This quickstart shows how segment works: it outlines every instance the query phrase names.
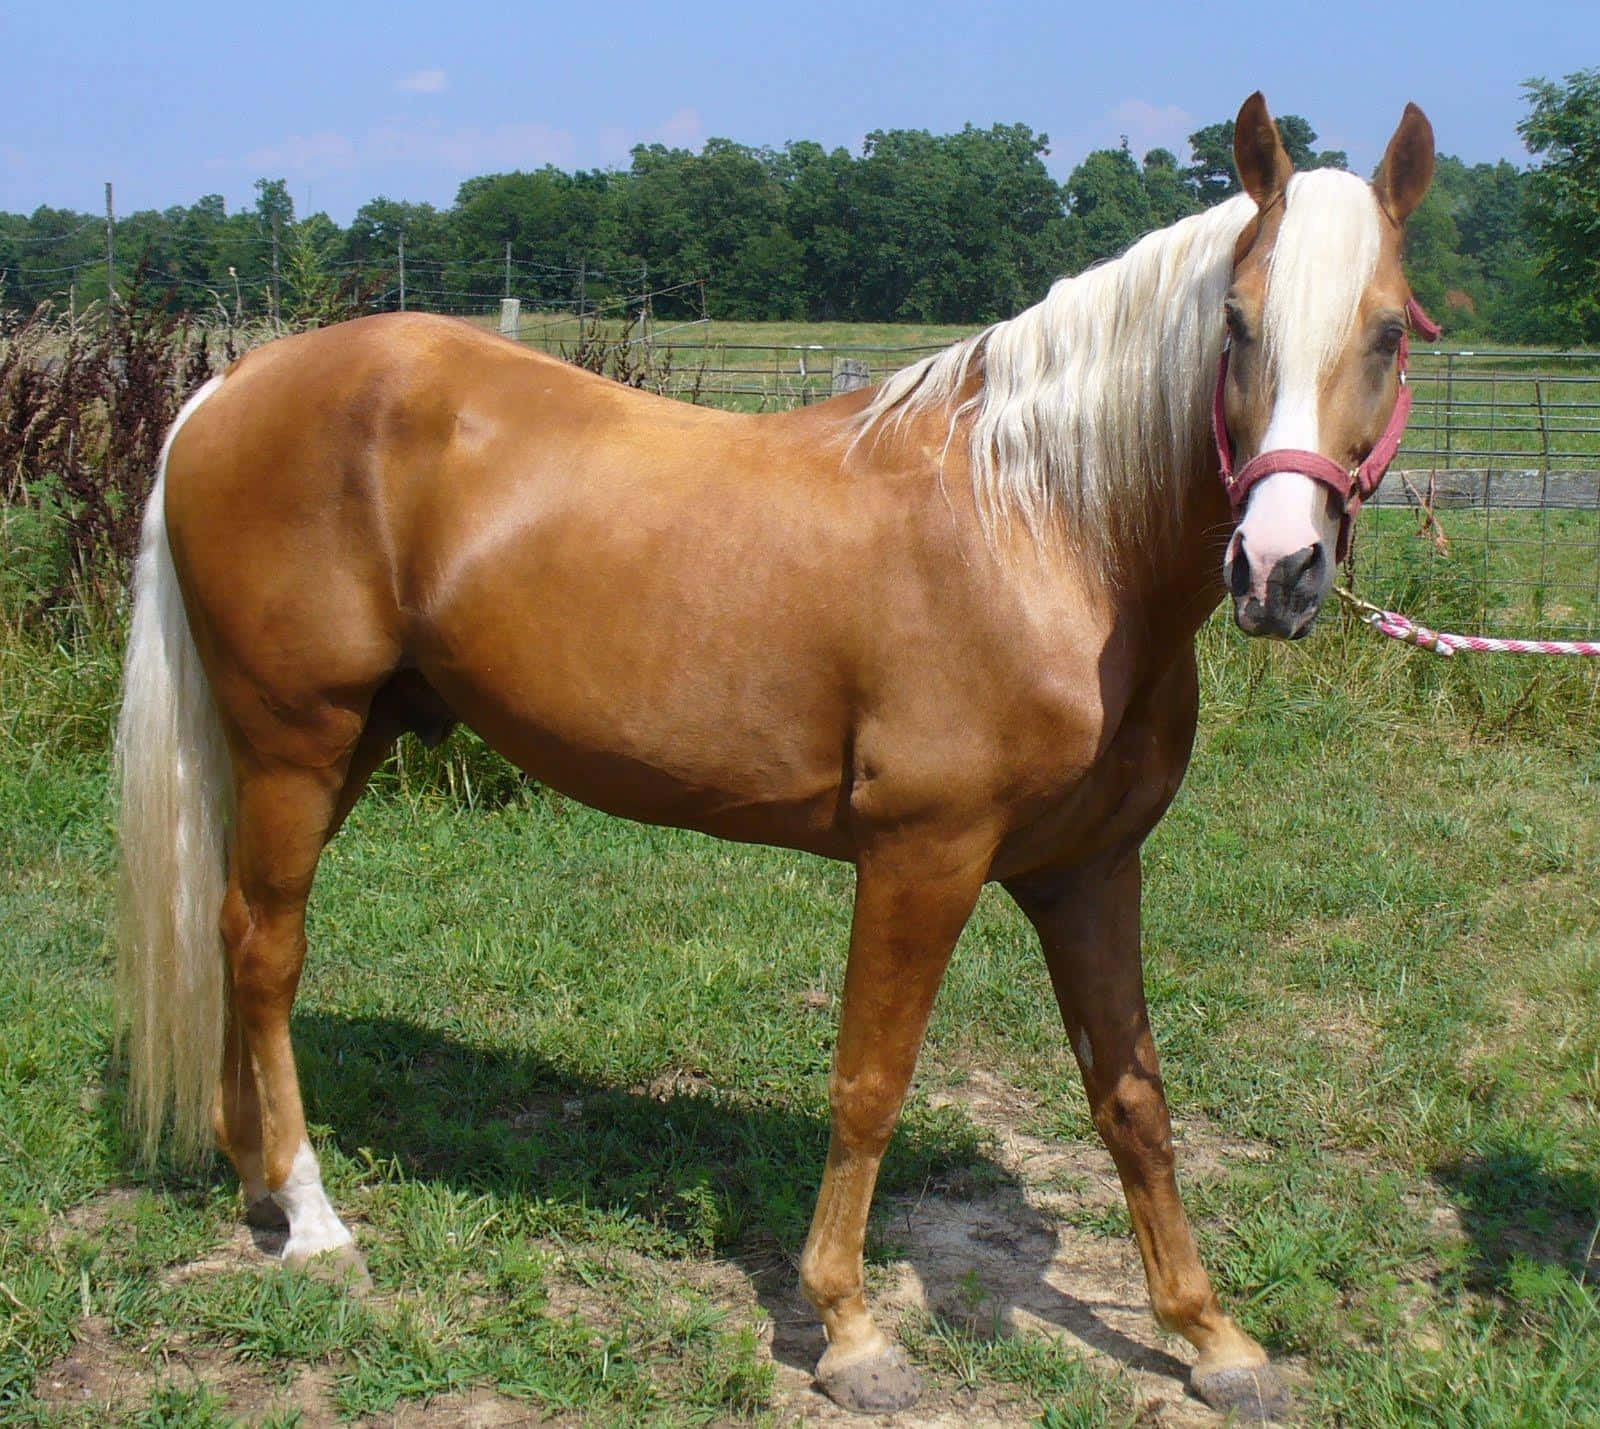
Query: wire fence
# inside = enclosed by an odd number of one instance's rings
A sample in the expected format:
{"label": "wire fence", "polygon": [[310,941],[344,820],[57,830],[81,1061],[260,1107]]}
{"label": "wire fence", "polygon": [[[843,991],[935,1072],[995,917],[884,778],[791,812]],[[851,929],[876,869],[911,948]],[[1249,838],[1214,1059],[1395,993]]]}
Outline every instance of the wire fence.
{"label": "wire fence", "polygon": [[[703,318],[684,321],[653,322],[616,339],[616,343],[650,348],[656,387],[665,394],[708,405],[749,412],[784,410],[821,401],[840,392],[877,383],[904,367],[942,348],[942,344],[899,346],[844,342],[779,344],[732,340],[719,336],[714,321]],[[521,341],[557,356],[572,356],[580,328],[571,317],[561,317],[524,331]]]}
{"label": "wire fence", "polygon": [[1600,353],[1435,350],[1418,353],[1411,364],[1415,404],[1405,443],[1371,510],[1361,521],[1350,573],[1374,601],[1417,602],[1419,619],[1467,633],[1502,635],[1526,631],[1554,638],[1582,638],[1600,631]]}
{"label": "wire fence", "polygon": [[[1415,353],[1410,371],[1415,403],[1407,436],[1389,477],[1359,523],[1346,577],[1373,600],[1411,609],[1420,619],[1464,633],[1579,638],[1600,634],[1600,353],[1432,350]],[[625,341],[652,343],[660,390],[690,400],[746,411],[779,410],[822,400],[835,392],[877,382],[939,348],[816,343],[774,345],[718,339],[714,323],[702,322],[635,332]],[[524,333],[524,341],[567,356],[578,328],[562,315]]]}
{"label": "wire fence", "polygon": [[[1416,401],[1407,437],[1388,479],[1360,522],[1346,578],[1374,601],[1409,610],[1432,625],[1473,634],[1583,638],[1600,634],[1600,353],[1431,349],[1415,351],[1410,372]],[[566,358],[627,351],[631,371],[668,396],[743,411],[784,410],[883,379],[940,347],[839,342],[770,342],[709,319],[703,278],[675,280],[643,268],[617,273],[549,265],[510,253],[472,264],[407,260],[404,306],[464,316],[490,330],[500,330],[507,294],[521,303],[514,335],[523,343]],[[401,306],[399,272],[352,261],[330,265],[329,279],[363,279],[362,307],[376,310]],[[158,288],[194,281],[145,265],[143,279]],[[216,293],[216,308],[225,320],[238,313],[237,293]],[[573,286],[576,295],[552,296],[550,284]]]}

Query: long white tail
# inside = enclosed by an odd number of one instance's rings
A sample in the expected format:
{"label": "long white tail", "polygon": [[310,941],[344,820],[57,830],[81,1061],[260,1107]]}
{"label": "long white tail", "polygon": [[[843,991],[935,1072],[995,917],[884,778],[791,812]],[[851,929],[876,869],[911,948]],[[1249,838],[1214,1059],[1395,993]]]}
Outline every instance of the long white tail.
{"label": "long white tail", "polygon": [[171,1149],[183,1161],[200,1161],[212,1146],[212,1111],[221,1066],[226,987],[220,927],[234,780],[214,700],[190,630],[171,554],[164,513],[166,468],[173,441],[189,414],[223,381],[219,376],[204,385],[180,411],[166,442],[142,525],[116,744],[121,870],[118,980],[120,1024],[130,1068],[130,1119],[146,1159],[153,1159],[170,1117]]}

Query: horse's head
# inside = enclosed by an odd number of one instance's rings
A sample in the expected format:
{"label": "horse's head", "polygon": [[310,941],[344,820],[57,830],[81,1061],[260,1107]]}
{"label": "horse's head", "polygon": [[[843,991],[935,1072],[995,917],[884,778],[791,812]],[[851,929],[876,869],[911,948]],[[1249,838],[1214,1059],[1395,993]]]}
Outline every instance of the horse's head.
{"label": "horse's head", "polygon": [[1400,400],[1408,323],[1421,319],[1400,264],[1403,225],[1427,192],[1435,165],[1432,127],[1419,109],[1408,104],[1374,185],[1335,169],[1296,174],[1260,93],[1245,101],[1235,125],[1235,158],[1243,186],[1258,210],[1239,238],[1225,312],[1228,345],[1217,396],[1218,442],[1237,522],[1224,559],[1224,578],[1234,600],[1236,623],[1248,634],[1295,638],[1307,633],[1333,581],[1335,564],[1345,553],[1355,512],[1392,457],[1408,404]]}

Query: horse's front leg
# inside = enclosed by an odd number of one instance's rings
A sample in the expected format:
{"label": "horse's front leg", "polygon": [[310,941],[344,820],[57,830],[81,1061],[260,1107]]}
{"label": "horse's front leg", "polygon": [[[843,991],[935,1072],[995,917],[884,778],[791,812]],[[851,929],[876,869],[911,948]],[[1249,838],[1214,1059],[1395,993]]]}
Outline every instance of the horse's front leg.
{"label": "horse's front leg", "polygon": [[881,1159],[900,1112],[936,994],[952,950],[980,892],[992,849],[955,849],[926,841],[899,840],[860,857],[849,954],[830,1092],[833,1131],[814,1218],[800,1266],[803,1288],[822,1318],[829,1344],[816,1369],[821,1388],[840,1405],[860,1412],[889,1412],[913,1403],[920,1384],[901,1353],[875,1325],[866,1306],[863,1287],[863,1251],[868,1214]]}
{"label": "horse's front leg", "polygon": [[1223,1311],[1198,1255],[1176,1185],[1170,1121],[1144,997],[1140,947],[1140,866],[1137,851],[1108,864],[1018,881],[1007,886],[1038,931],[1065,1025],[1080,1067],[1095,1125],[1116,1163],[1142,1257],[1155,1315],[1162,1327],[1181,1333],[1200,1353],[1190,1377],[1193,1390],[1211,1406],[1260,1420],[1287,1412],[1291,1401],[1262,1348]]}

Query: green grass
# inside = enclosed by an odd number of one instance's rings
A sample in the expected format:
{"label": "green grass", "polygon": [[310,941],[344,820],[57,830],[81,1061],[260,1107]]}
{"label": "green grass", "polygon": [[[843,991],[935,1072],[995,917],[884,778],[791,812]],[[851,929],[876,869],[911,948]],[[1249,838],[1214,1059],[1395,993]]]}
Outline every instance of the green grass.
{"label": "green grass", "polygon": [[[119,1131],[121,1085],[108,1034],[112,864],[105,750],[118,658],[105,628],[42,636],[8,616],[0,630],[0,1007],[0,1417],[9,1422],[104,1423],[104,1404],[64,1399],[49,1386],[62,1365],[106,1365],[114,1415],[131,1424],[289,1421],[305,1383],[335,1412],[357,1418],[487,1389],[540,1414],[616,1424],[721,1422],[775,1412],[768,1302],[726,1288],[791,1277],[826,1144],[825,1087],[848,916],[849,870],[800,856],[623,824],[520,782],[466,735],[430,755],[409,747],[380,777],[325,860],[311,910],[312,959],[294,1022],[307,1102],[331,1192],[367,1250],[376,1290],[365,1300],[234,1253],[195,1273],[236,1235],[236,1192],[225,1172],[135,1174]],[[1600,842],[1597,682],[1589,671],[1419,656],[1333,617],[1310,642],[1252,644],[1217,622],[1200,639],[1206,713],[1190,778],[1147,851],[1146,962],[1153,1017],[1176,1113],[1253,1150],[1185,1180],[1191,1217],[1220,1290],[1251,1332],[1304,1367],[1311,1422],[1494,1425],[1582,1422],[1600,1415],[1600,1317],[1582,1271],[1600,1212],[1600,903],[1591,884]],[[959,1083],[972,1065],[996,1070],[1035,1111],[1029,1130],[1066,1142],[1091,1134],[1032,935],[1001,894],[989,891],[956,953],[912,1104],[884,1171],[885,1197],[1010,1184],[983,1133],[924,1093]],[[1135,1411],[1127,1375],[1032,1334],[990,1336],[936,1317],[908,1318],[901,1332],[938,1394],[987,1396],[1020,1419],[1062,1424],[1129,1423]],[[1126,1237],[1125,1215],[1088,1206],[1066,1217],[1080,1233]],[[1453,578],[1419,564],[1414,591],[1442,607],[1461,597]],[[897,1241],[881,1215],[868,1254],[879,1265]]]}
{"label": "green grass", "polygon": [[[782,348],[817,346],[832,349],[898,350],[947,345],[980,329],[978,325],[842,322],[695,321],[663,316],[651,322],[656,339],[676,347]],[[523,310],[521,331],[523,339],[539,344],[575,342],[579,334],[578,320],[571,313],[545,313]],[[621,336],[621,323],[612,321],[602,324],[603,336]],[[498,331],[498,315],[472,319],[480,325]]]}
{"label": "green grass", "polygon": [[[697,322],[662,317],[650,325],[656,365],[651,385],[675,397],[746,411],[782,410],[831,395],[834,364],[839,357],[866,363],[871,380],[879,381],[910,362],[978,330],[975,326],[869,323]],[[520,340],[544,351],[566,356],[576,348],[580,333],[577,318],[567,313],[524,313]],[[599,325],[599,335],[607,341],[638,340],[638,332],[612,320]],[[498,318],[473,319],[490,330],[498,330]]]}
{"label": "green grass", "polygon": [[1430,463],[1446,470],[1481,465],[1486,461],[1510,470],[1537,468],[1547,458],[1556,472],[1573,469],[1592,470],[1600,449],[1600,359],[1593,354],[1528,353],[1525,357],[1498,352],[1482,356],[1470,353],[1445,356],[1419,353],[1412,365],[1411,380],[1415,403],[1401,464],[1425,451]]}
{"label": "green grass", "polygon": [[[1556,471],[1591,469],[1600,453],[1600,356],[1517,351],[1496,348],[1491,355],[1420,349],[1414,354],[1409,372],[1416,405],[1399,464],[1402,468],[1455,469],[1481,466],[1486,460],[1507,469],[1537,468],[1548,457]],[[828,396],[835,356],[865,360],[875,381],[934,349],[948,345],[979,330],[976,325],[699,321],[665,316],[651,324],[655,350],[666,355],[665,388],[673,395],[749,410],[782,408]],[[521,338],[530,345],[559,354],[576,347],[581,328],[572,313],[528,311],[522,314]],[[626,335],[619,320],[602,321],[599,335],[614,341]],[[497,315],[469,319],[488,330],[498,330]]]}
{"label": "green grass", "polygon": [[1374,508],[1361,513],[1354,550],[1357,589],[1366,599],[1403,611],[1433,628],[1458,632],[1576,638],[1600,632],[1600,510],[1548,509],[1543,511],[1440,507],[1434,517],[1449,546],[1442,551],[1432,539],[1419,539],[1420,514],[1416,509]]}

